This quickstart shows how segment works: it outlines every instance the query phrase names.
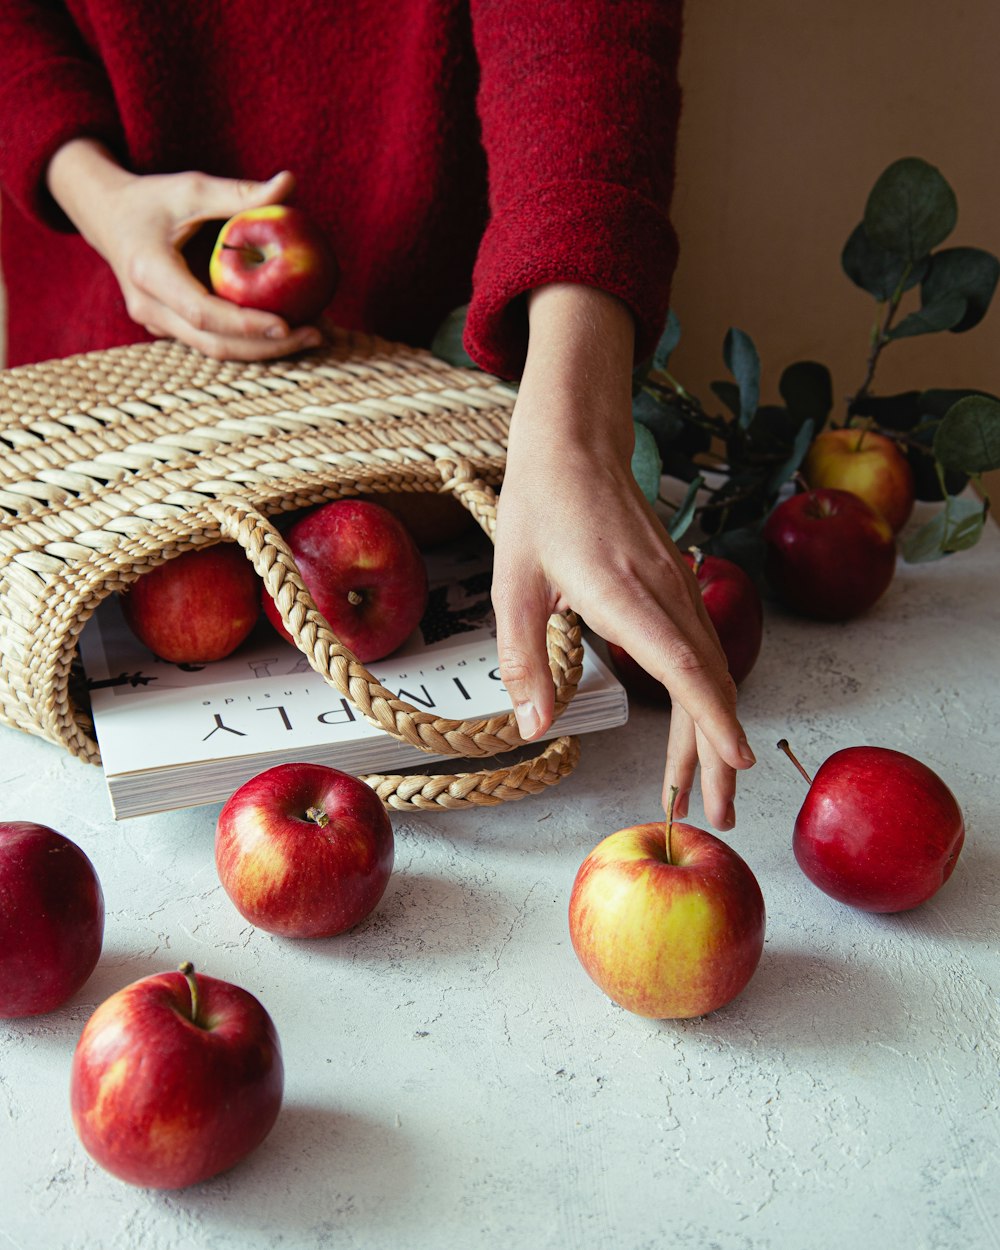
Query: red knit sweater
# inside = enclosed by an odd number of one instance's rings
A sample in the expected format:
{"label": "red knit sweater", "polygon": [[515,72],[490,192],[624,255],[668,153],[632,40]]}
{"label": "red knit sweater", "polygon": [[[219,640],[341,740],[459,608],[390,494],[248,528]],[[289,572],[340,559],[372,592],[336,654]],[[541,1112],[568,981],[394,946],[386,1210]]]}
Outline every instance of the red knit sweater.
{"label": "red knit sweater", "polygon": [[626,300],[637,318],[639,356],[650,352],[665,318],[676,248],[668,217],[679,96],[676,77],[681,0],[294,0],[193,0],[185,6],[150,0],[4,0],[0,6],[0,254],[8,295],[8,365],[148,338],[129,318],[111,270],[73,231],[45,190],[44,173],[51,154],[72,136],[97,136],[134,172],[198,171],[263,180],[288,167],[297,177],[296,201],[326,227],[343,267],[342,284],[329,313],[337,323],[424,346],[448,311],[471,298],[466,345],[483,368],[512,378],[521,368],[527,336],[522,293],[546,282],[566,280],[597,286]]}

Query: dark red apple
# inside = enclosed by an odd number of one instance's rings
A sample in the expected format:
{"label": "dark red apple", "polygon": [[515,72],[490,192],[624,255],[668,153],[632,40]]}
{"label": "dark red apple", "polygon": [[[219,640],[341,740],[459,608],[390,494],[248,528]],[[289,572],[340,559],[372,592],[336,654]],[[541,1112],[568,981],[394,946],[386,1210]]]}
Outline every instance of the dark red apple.
{"label": "dark red apple", "polygon": [[178,971],[152,975],[128,985],[103,1002],[89,1019],[77,1044],[71,1068],[71,1111],[79,1140],[97,1163],[120,1179],[138,1186],[172,1190],[201,1182],[235,1165],[263,1141],[277,1117],[283,1094],[283,1065],[278,1037],[268,1012],[252,994],[230,983],[195,973],[188,963]]}
{"label": "dark red apple", "polygon": [[[706,609],[718,636],[734,681],[739,686],[750,673],[759,655],[763,634],[763,614],[760,596],[751,578],[736,564],[722,557],[708,556],[694,548],[682,556],[696,574]],[[645,671],[623,647],[609,642],[608,650],[612,665],[629,694],[641,701],[656,704],[669,703],[669,694],[660,682]]]}
{"label": "dark red apple", "polygon": [[237,214],[222,226],[209,262],[209,276],[214,293],[236,304],[272,312],[284,318],[292,327],[313,322],[321,315],[333,298],[339,277],[339,266],[329,241],[316,222],[300,209],[281,204],[249,209]]}
{"label": "dark red apple", "polygon": [[13,1018],[50,1012],[63,1004],[81,988],[95,967],[102,948],[105,911],[102,889],[91,861],[77,845],[55,830],[34,822],[0,822],[0,1017]]}
{"label": "dark red apple", "polygon": [[765,543],[765,574],[773,590],[785,606],[805,616],[827,621],[851,619],[872,607],[888,587],[895,573],[896,551],[893,533],[887,521],[856,495],[837,489],[816,489],[797,494],[781,502],[768,517],[763,532]]}
{"label": "dark red apple", "polygon": [[288,763],[266,770],[241,786],[225,804],[218,819],[215,844],[216,864],[222,885],[241,914],[251,923],[271,933],[296,938],[330,937],[353,927],[376,907],[389,881],[395,856],[392,825],[380,799],[370,787],[350,774],[317,764]]}
{"label": "dark red apple", "polygon": [[745,861],[723,841],[692,825],[667,821],[625,828],[604,839],[582,863],[573,886],[569,910],[570,935],[575,952],[587,973],[613,1001],[636,1014],[656,1018],[687,1018],[711,1012],[732,1000],[747,985],[759,962],[765,937],[765,906],[757,880]]}
{"label": "dark red apple", "polygon": [[[427,601],[427,575],[422,556],[404,525],[388,510],[373,502],[352,498],[321,505],[299,518],[284,535],[297,563],[304,582],[338,639],[364,663],[385,657],[398,648],[420,623]],[[264,611],[282,637],[292,641],[269,594],[264,595]]]}
{"label": "dark red apple", "polygon": [[795,857],[806,876],[833,899],[870,912],[896,912],[916,907],[934,895],[951,876],[964,841],[964,819],[956,799],[941,778],[919,760],[892,749],[861,745],[834,752],[811,780],[783,739],[779,744],[811,786],[794,825],[793,846]]}
{"label": "dark red apple", "polygon": [[191,550],[160,565],[140,577],[121,598],[122,615],[133,632],[157,657],[175,663],[204,663],[223,658],[236,649],[252,631],[260,615],[260,581],[240,546],[227,543]]}

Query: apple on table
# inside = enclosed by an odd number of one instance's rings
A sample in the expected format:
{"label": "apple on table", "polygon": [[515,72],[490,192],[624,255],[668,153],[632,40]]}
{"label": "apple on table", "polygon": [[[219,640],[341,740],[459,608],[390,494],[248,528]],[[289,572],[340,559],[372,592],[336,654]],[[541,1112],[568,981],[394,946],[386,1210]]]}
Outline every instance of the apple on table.
{"label": "apple on table", "polygon": [[215,853],[220,882],[238,910],[249,922],[275,935],[299,938],[331,937],[356,925],[378,905],[391,875],[394,859],[394,840],[391,822],[381,800],[368,785],[348,773],[319,764],[287,763],[266,770],[239,787],[222,808],[217,823]]}
{"label": "apple on table", "polygon": [[870,912],[894,912],[912,909],[931,898],[952,875],[965,839],[964,820],[957,799],[941,778],[922,762],[902,752],[878,746],[854,746],[837,751],[828,758],[811,778],[793,753],[785,738],[777,745],[792,761],[810,787],[794,825],[793,851],[800,868],[816,886],[835,900]]}
{"label": "apple on table", "polygon": [[860,497],[888,521],[895,534],[901,530],[911,515],[915,499],[914,475],[909,461],[893,439],[870,429],[849,427],[822,431],[813,441],[802,464],[801,475],[812,489],[827,488],[845,490]]}
{"label": "apple on table", "polygon": [[314,322],[331,302],[339,279],[339,266],[330,243],[318,224],[301,209],[279,203],[246,210],[235,215],[222,226],[209,261],[209,278],[214,293],[238,305],[272,312],[284,318],[292,327]]}
{"label": "apple on table", "polygon": [[50,1012],[63,1004],[83,986],[99,960],[103,941],[105,911],[102,887],[90,859],[74,842],[48,826],[26,821],[0,821],[0,1018],[14,1018]]}
{"label": "apple on table", "polygon": [[719,838],[690,824],[673,821],[669,813],[666,821],[627,827],[605,838],[583,861],[573,885],[569,908],[569,926],[572,945],[587,974],[617,1004],[634,1013],[651,1018],[685,1019],[714,1011],[734,999],[750,981],[763,951],[766,918],[764,901],[756,877],[741,856]]}
{"label": "apple on table", "polygon": [[145,977],[116,992],[96,1009],[81,1034],[72,1060],[70,1098],[73,1123],[82,1144],[99,1165],[120,1179],[138,1186],[172,1190],[201,1182],[235,1165],[263,1141],[278,1116],[283,1094],[283,1064],[278,1036],[269,1014],[254,996],[238,986],[199,973],[187,962],[179,970]]}
{"label": "apple on table", "polygon": [[855,494],[843,490],[822,488],[806,490],[780,502],[767,518],[763,532],[765,547],[765,577],[779,600],[790,609],[811,618],[828,621],[843,621],[859,615],[874,605],[889,587],[896,569],[896,542],[889,522]]}
{"label": "apple on table", "polygon": [[[417,627],[425,610],[428,591],[426,565],[406,527],[388,509],[367,500],[349,498],[322,505],[299,517],[284,534],[303,579],[316,604],[337,637],[363,663],[381,659],[397,649]],[[271,596],[264,594],[264,612],[282,637],[293,641]]]}
{"label": "apple on table", "polygon": [[[763,635],[763,613],[760,595],[752,579],[740,566],[725,558],[705,554],[697,547],[681,554],[696,576],[706,610],[719,638],[732,677],[737,686],[741,685],[753,669],[760,652]],[[620,645],[608,641],[607,646],[612,666],[630,695],[643,701],[656,704],[669,703],[669,695],[662,683],[650,674]]]}

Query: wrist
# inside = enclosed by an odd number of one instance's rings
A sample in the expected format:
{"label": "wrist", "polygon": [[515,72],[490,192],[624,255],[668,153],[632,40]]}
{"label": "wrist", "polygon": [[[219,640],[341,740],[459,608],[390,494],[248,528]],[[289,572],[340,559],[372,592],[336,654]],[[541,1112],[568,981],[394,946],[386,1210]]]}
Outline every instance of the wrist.
{"label": "wrist", "polygon": [[537,445],[551,445],[555,439],[628,461],[634,440],[631,411],[635,329],[633,315],[624,303],[605,292],[580,285],[561,283],[539,288],[528,295],[529,344],[511,429],[512,442],[519,443],[521,433]]}
{"label": "wrist", "polygon": [[92,245],[96,245],[97,224],[101,218],[106,197],[133,180],[135,176],[121,167],[104,145],[95,139],[83,137],[70,140],[54,153],[46,169],[46,184],[51,196],[83,237]]}

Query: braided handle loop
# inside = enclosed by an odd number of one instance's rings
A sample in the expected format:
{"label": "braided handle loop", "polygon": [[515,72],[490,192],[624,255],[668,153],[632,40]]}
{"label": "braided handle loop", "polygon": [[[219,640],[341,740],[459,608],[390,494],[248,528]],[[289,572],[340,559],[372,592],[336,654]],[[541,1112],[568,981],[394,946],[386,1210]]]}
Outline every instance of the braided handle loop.
{"label": "braided handle loop", "polygon": [[[288,632],[316,672],[357,707],[367,720],[398,740],[426,752],[472,758],[491,756],[524,745],[512,712],[473,721],[444,719],[406,704],[381,685],[347,647],[338,640],[304,584],[289,547],[277,529],[244,498],[229,498],[207,503],[206,508],[219,523],[221,535],[240,544],[273,599]],[[548,659],[556,688],[555,717],[560,714],[574,694],[581,673],[583,655],[580,626],[575,613],[552,615],[547,628]],[[467,461],[447,458],[438,462],[442,487],[457,497],[492,539],[495,530],[496,496],[487,484],[475,477]]]}

